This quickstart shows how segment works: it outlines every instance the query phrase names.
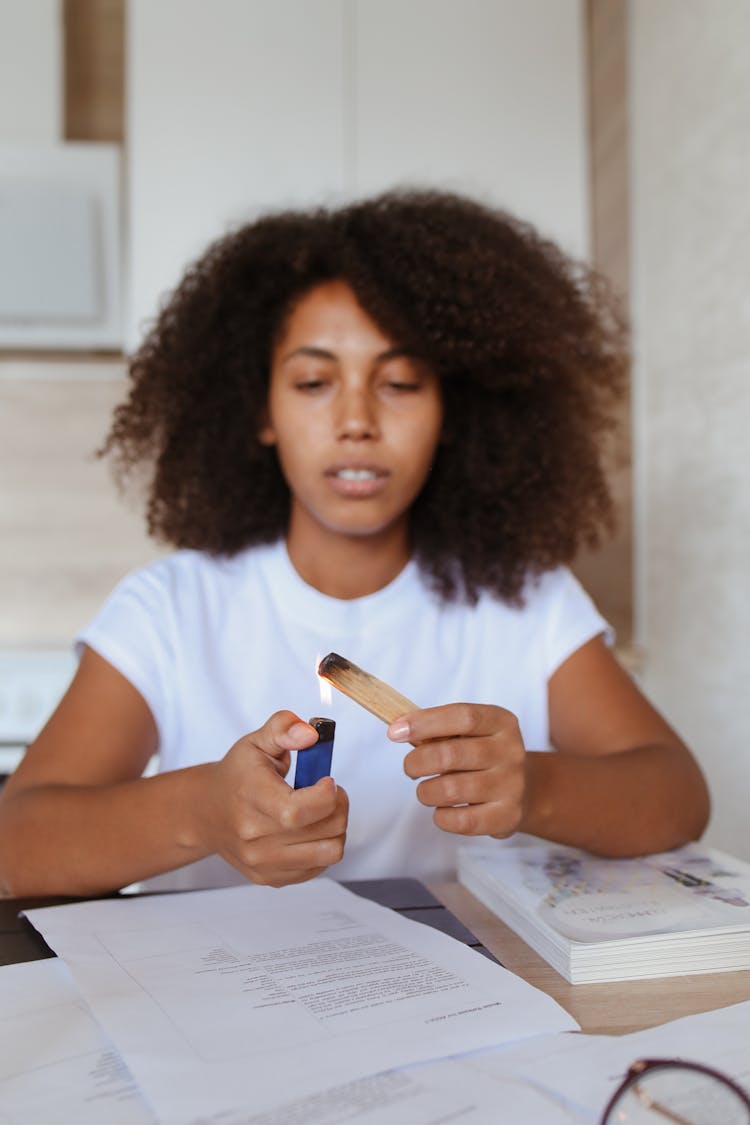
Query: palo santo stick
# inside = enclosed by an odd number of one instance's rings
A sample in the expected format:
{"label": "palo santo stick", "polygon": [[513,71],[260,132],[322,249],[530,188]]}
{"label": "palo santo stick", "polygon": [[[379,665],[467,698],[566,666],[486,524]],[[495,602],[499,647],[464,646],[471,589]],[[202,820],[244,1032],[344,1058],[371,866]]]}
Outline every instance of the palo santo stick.
{"label": "palo santo stick", "polygon": [[399,716],[418,709],[416,705],[387,684],[334,652],[323,657],[318,666],[318,675],[327,680],[335,687],[378,718],[389,724]]}

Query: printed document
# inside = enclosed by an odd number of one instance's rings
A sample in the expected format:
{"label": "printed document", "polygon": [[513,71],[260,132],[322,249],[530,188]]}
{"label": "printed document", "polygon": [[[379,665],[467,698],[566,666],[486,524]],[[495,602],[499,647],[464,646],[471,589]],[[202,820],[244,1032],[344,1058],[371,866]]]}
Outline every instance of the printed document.
{"label": "printed document", "polygon": [[198,892],[95,901],[28,911],[28,918],[67,963],[82,994],[165,1125],[225,1115],[227,1122],[250,1105],[257,1113],[395,1068],[553,1032],[576,1029],[576,1022],[550,998],[460,942],[354,894],[331,880],[322,879],[281,889],[245,886]]}
{"label": "printed document", "polygon": [[[113,1045],[106,1039],[80,996],[65,964],[57,958],[0,967],[0,1125],[58,1125],[62,1122],[91,1125],[159,1125]],[[294,1121],[312,1125],[390,1125],[407,1119],[411,1125],[444,1125],[447,1117],[459,1118],[463,1125],[495,1125],[499,1103],[512,1119],[528,1125],[560,1125],[581,1120],[577,1116],[561,1113],[555,1100],[523,1080],[469,1070],[460,1059],[446,1059],[362,1078],[301,1098],[291,1098],[280,1088],[280,1101],[273,1111],[256,1113],[253,1100],[230,1116],[221,1116],[221,1125],[287,1125]],[[565,1034],[541,1038],[543,1043],[569,1039]],[[185,1125],[195,1120],[190,1112]]]}
{"label": "printed document", "polygon": [[56,958],[0,967],[0,1125],[57,1125],[61,1122],[90,1125],[153,1125],[156,1121],[121,1059],[101,1031],[79,994],[65,965]]}

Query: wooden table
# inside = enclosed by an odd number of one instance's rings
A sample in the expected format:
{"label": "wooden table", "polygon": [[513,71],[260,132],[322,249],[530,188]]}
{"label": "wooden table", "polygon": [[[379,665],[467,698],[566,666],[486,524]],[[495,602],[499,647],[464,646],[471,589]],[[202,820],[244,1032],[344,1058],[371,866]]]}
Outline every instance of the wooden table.
{"label": "wooden table", "polygon": [[556,999],[579,1023],[583,1031],[592,1034],[621,1034],[639,1030],[681,1017],[723,1007],[750,999],[750,971],[711,973],[633,981],[573,985],[568,982],[466,889],[455,881],[428,884],[432,893],[473,932],[482,944],[493,953],[504,966]]}

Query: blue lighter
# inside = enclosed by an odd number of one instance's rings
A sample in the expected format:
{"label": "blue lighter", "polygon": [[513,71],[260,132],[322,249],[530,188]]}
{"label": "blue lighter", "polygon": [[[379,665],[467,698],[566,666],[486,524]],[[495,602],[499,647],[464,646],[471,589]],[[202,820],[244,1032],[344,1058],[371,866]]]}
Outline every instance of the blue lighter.
{"label": "blue lighter", "polygon": [[315,728],[318,733],[318,742],[308,748],[297,751],[297,758],[294,783],[294,790],[313,785],[322,777],[330,774],[335,730],[335,721],[329,718],[313,717],[308,720],[309,724]]}

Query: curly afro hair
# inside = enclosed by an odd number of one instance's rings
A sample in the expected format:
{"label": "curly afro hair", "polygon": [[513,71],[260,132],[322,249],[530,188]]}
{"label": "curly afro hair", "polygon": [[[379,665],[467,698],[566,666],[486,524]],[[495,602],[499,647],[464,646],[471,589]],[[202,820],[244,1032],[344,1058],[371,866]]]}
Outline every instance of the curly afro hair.
{"label": "curly afro hair", "polygon": [[339,208],[275,213],[243,226],[215,242],[187,272],[130,363],[130,395],[117,409],[101,455],[111,454],[121,484],[139,468],[148,470],[148,532],[173,546],[229,555],[284,536],[289,516],[289,492],[274,451],[256,439],[266,403],[271,351],[296,300],[322,282],[339,279],[348,282],[364,309],[392,339],[427,361],[440,376],[448,427],[430,475],[411,511],[412,551],[419,566],[442,597],[475,599],[483,588],[514,604],[521,600],[525,579],[572,560],[582,546],[594,547],[612,524],[612,507],[605,471],[605,449],[628,364],[623,323],[603,281],[514,217],[449,192],[397,191]]}

